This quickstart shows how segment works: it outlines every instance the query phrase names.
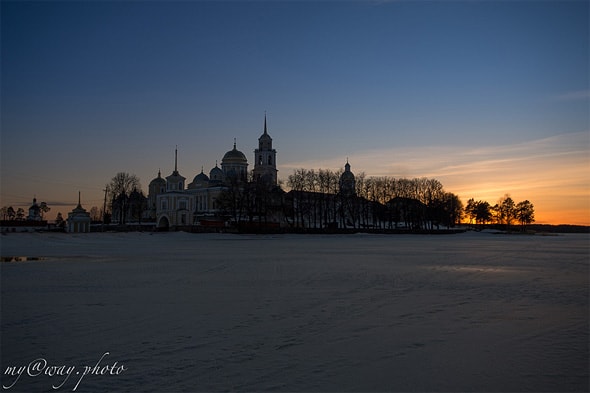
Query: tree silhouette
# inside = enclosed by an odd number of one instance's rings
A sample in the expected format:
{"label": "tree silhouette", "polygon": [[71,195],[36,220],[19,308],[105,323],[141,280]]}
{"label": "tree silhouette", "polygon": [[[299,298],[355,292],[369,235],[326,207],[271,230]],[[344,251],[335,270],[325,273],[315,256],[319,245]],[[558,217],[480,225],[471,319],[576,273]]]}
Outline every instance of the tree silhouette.
{"label": "tree silhouette", "polygon": [[16,214],[16,212],[12,206],[9,206],[7,209],[6,214],[8,218],[8,220],[13,220],[15,218]]}
{"label": "tree silhouette", "polygon": [[110,193],[113,214],[117,211],[120,224],[125,224],[127,216],[128,204],[128,200],[131,193],[134,189],[141,189],[139,178],[136,175],[123,172],[118,172],[111,180],[111,181],[107,186]]}
{"label": "tree silhouette", "polygon": [[55,221],[55,223],[58,228],[64,228],[65,226],[65,220],[64,220],[61,212],[58,212]]}
{"label": "tree silhouette", "polygon": [[475,201],[473,198],[469,199],[465,208],[465,213],[475,225],[479,225],[482,227],[492,219],[492,212],[491,207],[489,203],[485,201]]}
{"label": "tree silhouette", "polygon": [[515,217],[515,204],[509,194],[505,194],[502,198],[500,198],[496,204],[492,209],[494,211],[497,224],[506,225],[506,230],[509,230],[512,221]]}
{"label": "tree silhouette", "polygon": [[92,221],[101,221],[101,215],[99,210],[97,206],[93,206],[90,210],[90,216]]}
{"label": "tree silhouette", "polygon": [[515,216],[519,221],[521,225],[522,230],[525,231],[526,229],[526,225],[530,224],[535,221],[534,214],[534,206],[530,201],[526,200],[518,203],[515,208]]}
{"label": "tree silhouette", "polygon": [[16,212],[16,220],[24,220],[25,216],[25,212],[24,209],[19,207]]}
{"label": "tree silhouette", "polygon": [[44,218],[44,213],[46,213],[50,211],[51,209],[48,207],[46,202],[42,202],[39,204],[39,208],[41,219],[42,221]]}

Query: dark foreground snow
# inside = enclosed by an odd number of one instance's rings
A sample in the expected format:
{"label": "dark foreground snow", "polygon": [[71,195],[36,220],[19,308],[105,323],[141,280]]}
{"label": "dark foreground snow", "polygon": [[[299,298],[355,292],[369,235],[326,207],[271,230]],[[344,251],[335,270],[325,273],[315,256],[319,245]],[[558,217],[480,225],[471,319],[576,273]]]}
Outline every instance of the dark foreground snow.
{"label": "dark foreground snow", "polygon": [[[539,236],[509,236],[480,233],[440,236],[397,235],[297,236],[192,235],[183,233],[131,234],[19,234],[0,237],[2,256],[41,256],[43,261],[1,263],[1,373],[5,391],[51,391],[62,383],[61,391],[98,392],[105,391],[159,392],[202,391],[589,391],[589,235]],[[32,365],[19,377],[6,374],[9,367],[26,366],[38,358],[41,367]]]}

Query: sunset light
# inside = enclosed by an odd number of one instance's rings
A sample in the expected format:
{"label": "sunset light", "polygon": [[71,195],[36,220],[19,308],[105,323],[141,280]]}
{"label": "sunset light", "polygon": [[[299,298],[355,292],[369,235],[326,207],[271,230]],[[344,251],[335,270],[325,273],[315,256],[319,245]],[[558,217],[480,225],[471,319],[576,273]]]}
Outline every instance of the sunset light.
{"label": "sunset light", "polygon": [[92,3],[2,3],[2,206],[27,209],[34,197],[50,205],[49,220],[74,208],[80,190],[85,208],[103,208],[105,186],[118,171],[138,175],[143,191],[160,170],[165,177],[172,172],[176,145],[180,172],[189,179],[216,166],[235,138],[251,164],[266,111],[277,151],[278,178],[285,184],[295,168],[342,170],[348,156],[355,172],[397,178],[435,178],[462,200],[486,200],[492,205],[505,194],[534,203],[537,223],[590,225],[590,151],[587,2],[302,2],[268,2]]}

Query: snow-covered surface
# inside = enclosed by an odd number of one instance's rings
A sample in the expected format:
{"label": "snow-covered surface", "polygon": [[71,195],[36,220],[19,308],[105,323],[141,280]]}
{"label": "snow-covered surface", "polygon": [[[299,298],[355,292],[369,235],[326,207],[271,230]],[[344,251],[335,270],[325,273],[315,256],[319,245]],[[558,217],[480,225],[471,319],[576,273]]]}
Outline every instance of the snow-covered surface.
{"label": "snow-covered surface", "polygon": [[[8,366],[25,366],[37,358],[46,359],[49,365],[76,366],[60,391],[73,391],[86,366],[93,366],[107,352],[100,364],[126,367],[119,375],[86,375],[75,390],[82,392],[119,391],[515,391],[587,391],[589,362],[589,235],[517,236],[471,233],[456,235],[351,235],[345,236],[188,234],[184,233],[11,234],[0,237],[2,256],[46,257],[42,261],[1,263],[2,327],[1,357],[3,374]],[[60,385],[65,377],[29,376],[26,371],[9,391],[52,391],[51,385]],[[16,378],[2,375],[2,385],[10,385]]]}

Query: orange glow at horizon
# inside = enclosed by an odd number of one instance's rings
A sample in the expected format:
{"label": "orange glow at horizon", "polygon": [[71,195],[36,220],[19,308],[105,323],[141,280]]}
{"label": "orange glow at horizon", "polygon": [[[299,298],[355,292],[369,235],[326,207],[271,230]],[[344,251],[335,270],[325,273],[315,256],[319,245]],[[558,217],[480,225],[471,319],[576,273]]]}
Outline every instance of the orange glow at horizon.
{"label": "orange glow at horizon", "polygon": [[[471,198],[488,202],[492,206],[507,193],[517,203],[528,199],[535,206],[535,222],[539,224],[553,224],[590,225],[590,175],[589,132],[580,132],[560,135],[520,144],[471,148],[449,147],[444,146],[383,149],[363,152],[349,157],[353,173],[363,172],[368,176],[390,176],[396,178],[437,178],[447,191],[458,195],[464,204]],[[319,163],[310,161],[284,164],[283,173],[291,174],[295,168],[323,168],[337,169],[344,166],[342,157]]]}

